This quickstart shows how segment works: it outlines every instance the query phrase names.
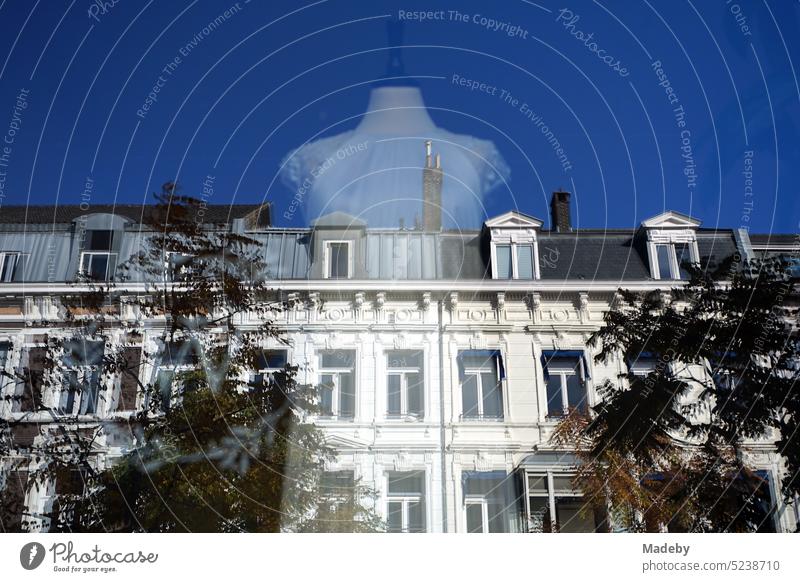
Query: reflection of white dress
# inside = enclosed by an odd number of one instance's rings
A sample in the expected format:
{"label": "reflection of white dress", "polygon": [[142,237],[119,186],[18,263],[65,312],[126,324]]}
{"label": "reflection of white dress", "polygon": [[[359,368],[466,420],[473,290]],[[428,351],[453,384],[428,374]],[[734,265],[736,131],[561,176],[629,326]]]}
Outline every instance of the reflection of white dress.
{"label": "reflection of white dress", "polygon": [[289,153],[284,161],[281,174],[283,181],[297,198],[308,222],[322,215],[335,211],[342,211],[365,220],[373,227],[397,227],[401,219],[411,228],[416,218],[422,219],[422,169],[425,163],[425,140],[432,140],[434,152],[440,154],[443,171],[442,220],[445,228],[477,228],[487,216],[482,203],[488,192],[508,178],[508,167],[492,142],[464,135],[457,135],[435,126],[428,114],[418,89],[414,87],[381,87],[372,90],[368,110],[356,129],[306,144]]}

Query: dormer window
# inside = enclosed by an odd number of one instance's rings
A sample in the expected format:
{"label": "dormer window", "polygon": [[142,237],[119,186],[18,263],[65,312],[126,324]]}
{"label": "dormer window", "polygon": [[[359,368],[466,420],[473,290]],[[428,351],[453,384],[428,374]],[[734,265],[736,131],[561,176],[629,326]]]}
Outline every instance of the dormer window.
{"label": "dormer window", "polygon": [[351,275],[351,241],[327,241],[325,245],[325,270],[326,278],[333,279],[348,279]]}
{"label": "dormer window", "polygon": [[684,267],[685,263],[699,263],[696,231],[700,224],[699,220],[674,212],[670,211],[641,223],[647,234],[647,248],[652,278],[662,280],[684,280],[690,277]]}
{"label": "dormer window", "polygon": [[98,281],[106,281],[111,279],[116,268],[116,254],[111,252],[114,236],[112,230],[87,230],[83,251],[81,255],[80,273],[91,279]]}
{"label": "dormer window", "polygon": [[16,252],[0,252],[0,282],[10,282],[14,281],[15,275],[19,261],[20,253]]}
{"label": "dormer window", "polygon": [[497,279],[533,279],[534,268],[533,257],[533,244],[522,244],[513,243],[509,244],[497,244],[495,249],[497,264]]}
{"label": "dormer window", "polygon": [[691,255],[689,251],[688,243],[671,244],[656,244],[657,273],[656,278],[663,279],[688,279],[689,275],[683,266],[686,262],[692,262]]}
{"label": "dormer window", "polygon": [[484,224],[490,233],[491,247],[491,270],[493,279],[507,279],[530,280],[539,279],[539,271],[537,247],[537,231],[541,226],[542,222],[535,218],[513,211],[488,221]]}

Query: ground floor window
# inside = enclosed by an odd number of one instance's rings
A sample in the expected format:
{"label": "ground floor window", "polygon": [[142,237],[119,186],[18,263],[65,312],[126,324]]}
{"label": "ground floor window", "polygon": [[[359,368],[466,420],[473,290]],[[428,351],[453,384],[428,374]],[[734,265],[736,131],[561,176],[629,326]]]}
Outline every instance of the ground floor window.
{"label": "ground floor window", "polygon": [[502,533],[519,531],[518,524],[518,499],[516,481],[513,475],[508,475],[503,471],[491,471],[487,472],[468,472],[462,473],[462,490],[464,498],[464,504],[466,531],[470,533]]}
{"label": "ground floor window", "polygon": [[536,533],[560,532],[565,533],[586,533],[606,531],[605,512],[599,510],[586,500],[579,491],[575,490],[572,485],[572,475],[558,472],[526,473],[528,531]]}
{"label": "ground floor window", "polygon": [[390,472],[387,476],[387,509],[386,513],[387,529],[390,533],[413,533],[426,531],[425,506],[425,471],[409,471],[407,472]]}

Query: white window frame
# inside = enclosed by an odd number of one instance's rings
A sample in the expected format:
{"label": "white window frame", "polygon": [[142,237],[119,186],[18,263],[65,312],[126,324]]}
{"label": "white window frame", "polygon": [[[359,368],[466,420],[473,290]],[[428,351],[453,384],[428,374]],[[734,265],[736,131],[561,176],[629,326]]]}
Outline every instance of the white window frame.
{"label": "white window frame", "polygon": [[[347,240],[326,240],[324,243],[324,279],[351,279],[353,274],[353,241]],[[331,277],[330,269],[331,267],[331,244],[344,244],[347,248],[347,273],[346,277]]]}
{"label": "white window frame", "polygon": [[[274,374],[285,369],[283,368],[263,368],[261,369],[257,369],[252,371],[254,375],[261,375],[265,377],[265,381],[268,377],[271,383]],[[286,362],[288,365],[290,362],[290,355],[288,349],[280,348],[264,348],[260,350],[263,352],[280,352],[284,353]]]}
{"label": "white window frame", "polygon": [[13,282],[16,274],[16,269],[19,269],[19,264],[21,253],[16,251],[4,251],[0,253],[0,278],[6,266],[6,261],[13,257],[14,263],[13,267],[11,271],[11,279],[7,281],[0,279],[0,283],[9,282]]}
{"label": "white window frame", "polygon": [[[103,389],[102,378],[100,366],[90,365],[64,367],[61,371],[61,380],[59,388],[55,388],[54,399],[54,407],[59,414],[68,416],[87,415],[103,417],[101,408],[102,404],[100,393]],[[84,403],[89,393],[86,389],[81,389],[80,394],[76,394],[71,409],[68,410],[62,407],[62,403],[66,404],[70,396],[68,387],[66,385],[67,379],[66,374],[71,373],[76,373],[76,383],[79,387],[83,388],[87,385],[86,382],[90,380],[93,372],[98,372],[96,401],[94,413],[89,413],[81,412],[84,408]]]}
{"label": "white window frame", "polygon": [[[185,277],[187,268],[185,265],[175,265],[173,262],[173,257],[177,255],[178,256],[190,258],[195,258],[195,255],[188,253],[184,253],[176,251],[165,251],[165,262],[164,260],[165,273],[170,281],[182,281],[181,277]],[[86,251],[90,253],[95,251]]]}
{"label": "white window frame", "polygon": [[[554,533],[558,533],[556,498],[564,498],[583,499],[585,496],[582,492],[573,490],[569,492],[560,492],[556,494],[554,482],[554,477],[573,477],[575,474],[567,471],[548,469],[542,469],[540,470],[526,470],[524,476],[525,513],[527,530],[531,531],[532,525],[530,501],[531,497],[544,498],[548,498],[548,506],[550,517],[550,531]],[[546,477],[547,489],[546,494],[534,493],[530,491],[530,477]]]}
{"label": "white window frame", "polygon": [[[86,276],[88,273],[85,262],[88,256],[106,255],[107,259],[105,276],[101,281],[109,281],[110,279],[109,268],[112,262],[111,259],[117,257],[117,253],[106,251],[82,251],[79,269],[79,273]],[[116,266],[116,261],[113,262]]]}
{"label": "white window frame", "polygon": [[[699,254],[696,236],[693,231],[648,231],[648,256],[650,264],[651,278],[658,280],[681,280],[681,272],[677,257],[676,245],[687,245],[690,263],[699,263]],[[658,259],[658,249],[659,245],[668,245],[670,272],[666,278],[661,272]]]}
{"label": "white window frame", "polygon": [[[483,408],[484,394],[482,372],[491,371],[492,368],[486,363],[480,366],[463,366],[463,371],[464,379],[460,382],[460,387],[462,391],[468,375],[472,375],[476,376],[476,383],[478,391],[478,411],[477,416],[467,416],[464,410],[460,411],[462,420],[467,420],[471,421],[480,420],[494,420],[503,421],[506,417],[506,392],[503,379],[501,378],[500,367],[500,358],[493,355],[494,369],[497,380],[497,386],[500,386],[501,406],[500,405],[501,416],[497,417],[485,417]],[[463,402],[463,391],[461,401]]]}
{"label": "white window frame", "polygon": [[[486,496],[478,495],[466,495],[464,505],[464,517],[465,529],[467,533],[489,533],[489,501]],[[481,506],[482,523],[480,532],[472,532],[469,530],[468,511],[469,506],[473,506],[477,505]]]}
{"label": "white window frame", "polygon": [[[535,238],[523,240],[518,240],[512,237],[493,240],[491,245],[492,275],[493,279],[506,280],[539,280],[539,267],[538,260],[537,243]],[[531,248],[532,260],[532,279],[520,279],[517,247],[529,246]],[[511,279],[500,278],[498,273],[497,250],[497,246],[510,246],[510,256],[512,275]]]}
{"label": "white window frame", "polygon": [[[562,416],[551,415],[549,409],[547,393],[547,381],[545,381],[545,416],[551,418],[559,418],[568,414],[569,406],[567,380],[567,376],[571,376],[576,375],[575,369],[562,366],[558,364],[552,365],[549,364],[545,366],[548,377],[559,376],[561,381],[561,392]],[[585,368],[584,357],[577,357],[579,370],[578,375],[584,390],[587,409],[591,404],[589,397],[589,387],[587,375]]]}
{"label": "white window frame", "polygon": [[[187,363],[176,364],[172,363],[164,364],[163,359],[164,352],[161,352],[161,359],[154,368],[155,374],[153,378],[155,388],[160,391],[160,386],[158,386],[159,377],[162,371],[172,372],[172,376],[170,388],[169,408],[180,403],[178,398],[183,386],[176,381],[176,377],[182,373],[197,370],[197,364]],[[190,338],[174,340],[179,341],[191,342]],[[162,347],[162,351],[167,348]],[[148,402],[145,406],[149,406]]]}
{"label": "white window frame", "polygon": [[[386,379],[387,377],[386,390],[387,397],[386,412],[386,417],[394,419],[401,418],[422,420],[426,413],[426,389],[424,373],[424,367],[406,366],[390,366],[387,362]],[[417,374],[422,385],[422,403],[423,411],[421,417],[409,412],[408,407],[408,374]],[[400,376],[400,410],[399,414],[393,414],[389,412],[388,393],[390,376]],[[421,352],[424,361],[424,352],[421,350],[412,350]],[[387,352],[387,360],[389,360],[391,352]]]}
{"label": "white window frame", "polygon": [[[353,417],[355,419],[358,405],[358,391],[356,373],[356,365],[358,354],[356,351],[354,359],[353,367],[322,367],[322,361],[323,355],[319,354],[318,380],[317,385],[322,387],[322,376],[332,376],[333,392],[331,398],[331,413],[320,412],[320,416],[327,418],[340,418],[340,413],[341,403],[340,374],[349,373],[353,375],[354,404]],[[329,351],[355,351],[350,348],[337,348]],[[349,419],[351,417],[343,417]]]}
{"label": "white window frame", "polygon": [[388,486],[389,478],[388,473],[384,479],[386,486],[385,514],[388,523],[389,509],[390,503],[401,503],[401,531],[395,533],[409,533],[410,520],[409,515],[410,504],[414,502],[422,503],[423,507],[423,512],[422,516],[423,520],[423,532],[428,532],[428,502],[426,498],[427,486],[427,471],[416,469],[410,469],[402,472],[419,472],[422,476],[422,491],[417,494],[393,494],[388,491]]}

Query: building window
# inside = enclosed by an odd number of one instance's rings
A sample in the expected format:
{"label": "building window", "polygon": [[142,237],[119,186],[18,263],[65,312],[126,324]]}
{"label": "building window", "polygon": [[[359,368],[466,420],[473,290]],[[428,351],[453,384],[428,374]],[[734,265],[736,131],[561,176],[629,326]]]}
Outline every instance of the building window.
{"label": "building window", "polygon": [[286,368],[288,360],[288,355],[286,350],[276,349],[262,351],[257,358],[255,373],[251,376],[250,381],[251,386],[260,387],[271,384],[274,380],[274,375],[278,372],[282,371]]}
{"label": "building window", "polygon": [[195,256],[191,254],[172,251],[165,251],[165,266],[167,279],[171,281],[186,281],[191,278],[193,271]]}
{"label": "building window", "polygon": [[692,262],[689,243],[673,243],[663,244],[659,243],[654,245],[655,249],[655,256],[656,268],[655,278],[660,279],[688,279],[690,274],[683,268],[684,263]]}
{"label": "building window", "polygon": [[756,519],[756,531],[759,533],[774,533],[779,530],[776,526],[777,503],[774,500],[772,488],[772,481],[770,472],[766,470],[759,470],[755,472],[757,477],[762,480],[754,495],[758,509]]}
{"label": "building window", "polygon": [[19,261],[20,253],[12,252],[0,252],[0,282],[10,282],[14,281],[17,268]]}
{"label": "building window", "polygon": [[160,363],[156,373],[156,390],[158,401],[158,408],[163,412],[168,412],[172,405],[177,403],[182,393],[193,388],[196,383],[196,379],[186,377],[196,370],[199,362],[199,349],[194,340],[177,340],[166,342],[161,357]]}
{"label": "building window", "polygon": [[655,355],[649,352],[641,352],[635,359],[629,360],[627,363],[630,373],[638,377],[646,377],[656,370],[658,359]]}
{"label": "building window", "polygon": [[462,401],[462,419],[502,419],[504,415],[503,410],[502,380],[505,378],[502,357],[498,350],[471,350],[460,352],[458,358],[461,377]]}
{"label": "building window", "polygon": [[606,531],[606,520],[603,512],[596,509],[585,502],[581,493],[572,487],[572,475],[548,471],[539,473],[527,473],[528,529],[534,533],[550,533],[554,532],[571,533],[586,533]]}
{"label": "building window", "polygon": [[355,350],[332,350],[321,352],[320,357],[320,364],[319,382],[321,415],[345,418],[353,418],[355,413]]}
{"label": "building window", "polygon": [[577,410],[585,414],[588,409],[586,381],[588,377],[588,368],[582,352],[562,351],[543,352],[542,360],[547,396],[547,417],[561,417],[566,415],[572,410]]}
{"label": "building window", "polygon": [[511,532],[517,530],[515,526],[517,517],[516,504],[517,495],[514,494],[514,478],[503,471],[491,471],[489,472],[468,472],[462,473],[462,489],[464,497],[466,528],[468,533],[498,533]]}
{"label": "building window", "polygon": [[333,279],[346,279],[351,277],[350,268],[351,263],[350,248],[350,241],[331,241],[325,243],[325,252],[326,278]]}
{"label": "building window", "polygon": [[425,505],[425,471],[411,471],[409,472],[390,472],[387,477],[388,484],[387,499],[387,530],[392,533],[414,533],[426,531]]}
{"label": "building window", "polygon": [[320,495],[324,502],[329,505],[332,510],[337,506],[341,506],[350,503],[354,500],[355,490],[355,483],[354,472],[351,470],[339,470],[337,471],[324,471],[320,479]]}
{"label": "building window", "polygon": [[508,244],[494,244],[496,261],[495,266],[496,279],[525,279],[529,280],[534,279],[534,269],[533,244],[523,244],[512,243]]}
{"label": "building window", "polygon": [[98,413],[104,345],[104,341],[91,341],[80,339],[74,339],[65,342],[64,349],[61,390],[58,395],[57,411],[63,414],[72,414],[89,415]]}
{"label": "building window", "polygon": [[80,264],[80,273],[93,280],[106,281],[111,279],[116,268],[116,253],[112,253],[113,231],[109,230],[87,230]]}
{"label": "building window", "polygon": [[424,416],[424,389],[423,352],[410,350],[395,350],[387,353],[387,415],[391,417],[413,417],[420,418]]}

